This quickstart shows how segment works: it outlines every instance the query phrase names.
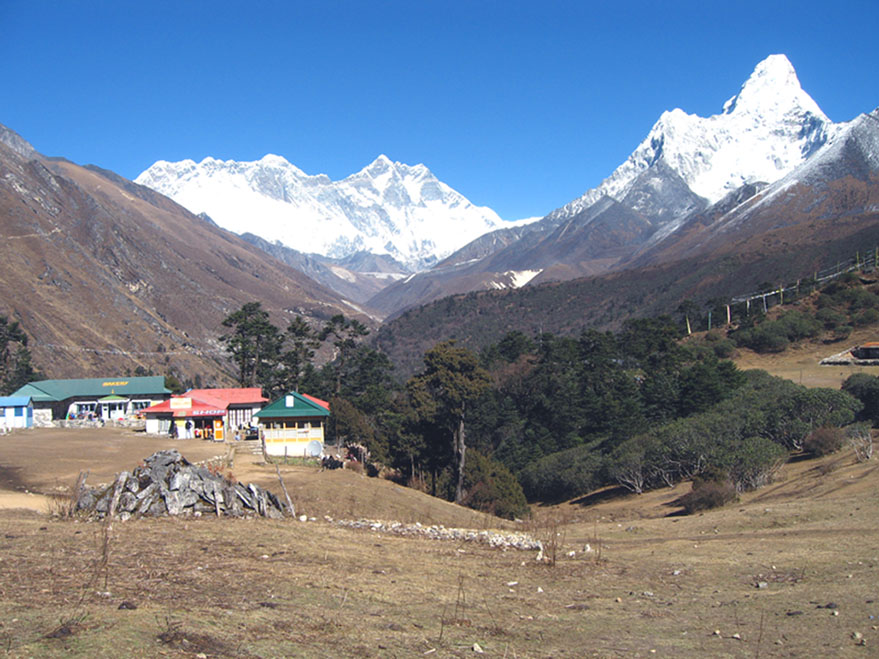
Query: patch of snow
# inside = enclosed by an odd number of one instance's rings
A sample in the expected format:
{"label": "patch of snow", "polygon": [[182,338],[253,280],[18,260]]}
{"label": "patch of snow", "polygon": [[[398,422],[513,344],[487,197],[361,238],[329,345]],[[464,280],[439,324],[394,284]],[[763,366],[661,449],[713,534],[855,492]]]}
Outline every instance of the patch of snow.
{"label": "patch of snow", "polygon": [[542,268],[538,270],[510,271],[505,274],[511,277],[513,288],[519,288],[525,285],[542,272]]}
{"label": "patch of snow", "polygon": [[334,275],[343,280],[352,283],[356,282],[356,276],[350,271],[344,268],[336,266],[330,266],[330,270]]}

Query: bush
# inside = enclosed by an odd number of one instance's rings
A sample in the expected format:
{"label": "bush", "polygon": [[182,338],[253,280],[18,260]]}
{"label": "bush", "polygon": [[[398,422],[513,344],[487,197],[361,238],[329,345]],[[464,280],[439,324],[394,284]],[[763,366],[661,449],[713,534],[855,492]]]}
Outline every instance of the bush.
{"label": "bush", "polygon": [[551,454],[529,465],[519,473],[519,481],[529,501],[557,501],[568,499],[584,494],[602,485],[601,476],[604,463],[600,455],[584,446],[580,446]]}
{"label": "bush", "polygon": [[788,459],[788,452],[779,444],[763,437],[751,436],[727,446],[726,462],[730,479],[734,485],[737,492],[754,490],[771,482],[775,474]]}
{"label": "bush", "polygon": [[822,427],[811,432],[806,438],[803,443],[803,450],[818,457],[831,454],[841,449],[844,443],[845,437],[843,432],[840,428],[828,427]]}
{"label": "bush", "polygon": [[483,455],[474,449],[467,450],[466,459],[464,485],[466,493],[463,503],[471,508],[509,519],[530,516],[529,508],[521,486],[511,472],[503,465]]}
{"label": "bush", "polygon": [[853,328],[849,325],[843,325],[838,327],[833,330],[833,341],[841,341],[846,339],[852,334]]}
{"label": "bush", "polygon": [[758,352],[780,352],[786,349],[790,342],[817,336],[822,331],[822,323],[815,318],[801,312],[792,310],[784,313],[776,320],[763,322],[755,327],[738,331],[732,335],[738,345],[747,347]]}
{"label": "bush", "polygon": [[780,326],[770,320],[753,328],[739,331],[734,334],[734,339],[737,345],[746,347],[761,353],[775,353],[784,351],[789,345],[789,341]]}
{"label": "bush", "polygon": [[848,302],[850,310],[872,309],[879,306],[879,296],[863,288],[851,288],[838,295]]}
{"label": "bush", "polygon": [[873,376],[866,373],[855,373],[846,379],[842,385],[842,390],[857,398],[863,405],[859,418],[875,423],[879,422],[879,377]]}
{"label": "bush", "polygon": [[716,357],[720,359],[727,359],[731,357],[735,351],[735,345],[730,339],[723,339],[716,342],[712,346]]}
{"label": "bush", "polygon": [[871,430],[869,424],[853,424],[846,429],[846,438],[850,447],[854,450],[858,462],[865,462],[871,459],[873,454],[873,442]]}
{"label": "bush", "polygon": [[691,492],[685,495],[678,500],[688,514],[692,514],[699,511],[716,508],[737,500],[737,495],[735,486],[728,478],[724,478],[720,475],[714,475],[709,478],[697,478],[693,480]]}
{"label": "bush", "polygon": [[823,324],[824,328],[828,330],[833,330],[847,322],[847,317],[846,315],[831,308],[821,308],[815,315],[816,319]]}
{"label": "bush", "polygon": [[858,326],[866,326],[879,323],[879,310],[873,308],[869,308],[857,315],[853,320],[854,324]]}

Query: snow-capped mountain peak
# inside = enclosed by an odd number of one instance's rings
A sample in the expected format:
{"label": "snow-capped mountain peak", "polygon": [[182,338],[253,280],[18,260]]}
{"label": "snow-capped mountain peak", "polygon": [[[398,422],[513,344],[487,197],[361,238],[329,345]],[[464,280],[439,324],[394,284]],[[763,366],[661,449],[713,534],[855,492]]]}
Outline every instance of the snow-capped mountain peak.
{"label": "snow-capped mountain peak", "polygon": [[756,114],[766,118],[783,115],[792,111],[808,112],[828,122],[829,120],[810,96],[803,91],[793,66],[784,54],[775,54],[769,56],[755,67],[754,71],[737,94],[728,100],[723,107],[723,114]]}
{"label": "snow-capped mountain peak", "polygon": [[270,154],[252,163],[206,158],[199,163],[189,160],[177,162],[158,161],[135,180],[170,197],[194,213],[205,213],[223,228],[239,233],[249,232],[299,251],[343,258],[359,251],[386,254],[416,270],[428,267],[477,237],[502,225],[501,219],[489,208],[475,206],[459,193],[440,181],[422,164],[412,166],[393,161],[383,154],[358,172],[336,182],[325,175],[308,175],[281,156]]}
{"label": "snow-capped mountain peak", "polygon": [[631,190],[643,172],[663,163],[697,195],[712,203],[745,184],[759,182],[771,183],[786,175],[827,142],[834,134],[836,127],[801,87],[793,67],[785,55],[771,55],[757,65],[738,93],[726,102],[721,113],[707,117],[687,113],[680,109],[664,112],[644,140],[624,163],[599,185],[550,215],[555,220],[577,214],[604,196],[621,201]]}

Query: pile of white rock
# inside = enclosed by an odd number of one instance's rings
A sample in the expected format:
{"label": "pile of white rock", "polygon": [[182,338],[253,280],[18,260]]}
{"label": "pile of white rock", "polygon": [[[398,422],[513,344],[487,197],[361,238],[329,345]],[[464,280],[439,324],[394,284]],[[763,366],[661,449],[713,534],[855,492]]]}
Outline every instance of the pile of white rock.
{"label": "pile of white rock", "polygon": [[408,524],[378,520],[365,519],[353,520],[334,520],[327,518],[327,520],[343,527],[368,530],[410,537],[418,536],[438,540],[449,540],[461,542],[470,542],[488,545],[493,548],[542,551],[542,543],[525,533],[505,532],[456,528],[448,528],[441,525],[424,525],[420,523]]}

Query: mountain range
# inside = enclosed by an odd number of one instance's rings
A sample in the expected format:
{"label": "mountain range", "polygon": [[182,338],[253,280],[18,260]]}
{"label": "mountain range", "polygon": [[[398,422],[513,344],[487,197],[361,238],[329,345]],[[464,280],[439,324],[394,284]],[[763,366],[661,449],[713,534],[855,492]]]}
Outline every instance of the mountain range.
{"label": "mountain range", "polygon": [[342,260],[362,251],[385,256],[402,263],[405,272],[425,269],[469,241],[504,224],[490,208],[475,206],[459,193],[440,181],[422,164],[411,166],[391,160],[382,154],[359,172],[335,182],[325,175],[308,175],[279,155],[267,155],[255,162],[220,161],[209,157],[198,163],[188,160],[177,162],[159,161],[138,176],[135,181],[169,197],[196,213],[206,213],[221,227],[237,233],[251,233],[265,240],[304,253]]}
{"label": "mountain range", "polygon": [[386,319],[374,340],[409,371],[436,341],[454,337],[476,349],[507,331],[575,333],[586,327],[614,327],[630,316],[667,312],[684,300],[737,295],[769,282],[794,280],[879,242],[879,109],[844,123],[832,123],[802,89],[788,58],[775,54],[764,60],[718,114],[705,118],[674,110],[663,114],[629,158],[599,185],[533,223],[503,223],[492,211],[472,205],[421,165],[409,166],[382,157],[342,182],[306,174],[276,155],[251,163],[212,160],[157,163],[133,182],[105,170],[39,154],[15,132],[0,125],[0,313],[18,320],[31,336],[36,364],[54,376],[73,375],[137,369],[188,373],[207,384],[229,378],[219,341],[222,317],[245,302],[259,299],[280,326],[299,313],[316,325],[333,314]]}

